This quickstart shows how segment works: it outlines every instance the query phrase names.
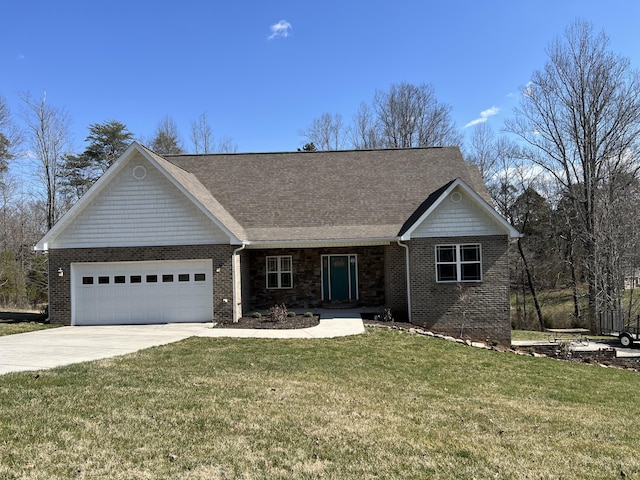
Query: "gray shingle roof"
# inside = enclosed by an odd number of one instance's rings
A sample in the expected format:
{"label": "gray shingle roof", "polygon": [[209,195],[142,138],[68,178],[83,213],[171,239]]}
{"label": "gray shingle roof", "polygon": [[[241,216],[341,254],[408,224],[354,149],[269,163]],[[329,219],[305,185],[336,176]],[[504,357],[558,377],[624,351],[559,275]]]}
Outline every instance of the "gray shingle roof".
{"label": "gray shingle roof", "polygon": [[187,155],[165,155],[167,161],[186,173],[172,172],[192,194],[224,216],[219,219],[243,240],[256,241],[294,240],[298,241],[385,238],[397,236],[407,221],[422,207],[429,196],[458,177],[487,201],[491,201],[477,168],[466,163],[457,147],[435,147],[408,149],[239,154]]}

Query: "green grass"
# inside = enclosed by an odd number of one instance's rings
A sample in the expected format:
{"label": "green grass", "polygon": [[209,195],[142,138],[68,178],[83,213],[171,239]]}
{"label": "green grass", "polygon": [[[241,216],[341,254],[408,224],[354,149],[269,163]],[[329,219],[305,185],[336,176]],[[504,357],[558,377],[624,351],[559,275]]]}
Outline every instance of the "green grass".
{"label": "green grass", "polygon": [[[512,341],[522,341],[526,340],[535,341],[547,341],[554,337],[550,332],[545,332],[526,330],[512,330]],[[609,336],[595,335],[588,334],[585,336],[592,340],[605,340],[610,341],[616,337]]]}
{"label": "green grass", "polygon": [[623,470],[627,478],[640,478],[640,430],[634,424],[640,416],[640,373],[471,348],[442,340],[373,328],[366,335],[324,340],[215,339],[198,337],[118,358],[64,367],[38,373],[14,373],[0,377],[0,478],[54,479],[59,478],[149,479],[153,478],[332,479],[417,478],[586,479],[619,478]]}
{"label": "green grass", "polygon": [[0,312],[0,336],[23,333],[55,327],[60,325],[53,325],[44,323],[46,316],[38,313],[30,312]]}

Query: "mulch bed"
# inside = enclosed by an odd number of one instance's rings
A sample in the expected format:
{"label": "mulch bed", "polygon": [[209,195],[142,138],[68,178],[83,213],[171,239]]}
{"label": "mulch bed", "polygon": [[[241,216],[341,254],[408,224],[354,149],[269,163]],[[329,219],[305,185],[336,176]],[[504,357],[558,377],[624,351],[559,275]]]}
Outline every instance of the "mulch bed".
{"label": "mulch bed", "polygon": [[293,317],[285,317],[285,319],[281,321],[275,322],[270,321],[268,315],[264,315],[259,318],[247,317],[241,317],[237,323],[232,322],[217,324],[214,328],[229,328],[252,329],[296,329],[312,327],[318,325],[320,320],[319,314],[310,317],[306,317],[302,315],[297,315]]}

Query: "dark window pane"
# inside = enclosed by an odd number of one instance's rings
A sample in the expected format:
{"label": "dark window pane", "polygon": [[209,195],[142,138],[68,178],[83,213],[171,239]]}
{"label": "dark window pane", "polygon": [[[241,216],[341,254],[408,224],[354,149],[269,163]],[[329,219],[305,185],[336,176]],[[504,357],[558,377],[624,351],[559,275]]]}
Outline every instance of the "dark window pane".
{"label": "dark window pane", "polygon": [[109,277],[107,276],[99,276],[98,279],[98,283],[101,284],[109,284]]}
{"label": "dark window pane", "polygon": [[190,275],[188,274],[179,274],[178,277],[179,282],[188,282],[190,278]]}
{"label": "dark window pane", "polygon": [[119,284],[124,284],[126,280],[126,277],[124,276],[115,276],[114,279],[114,283]]}
{"label": "dark window pane", "polygon": [[465,245],[461,247],[461,253],[462,261],[480,261],[480,247],[477,245]]}
{"label": "dark window pane", "polygon": [[468,264],[462,264],[461,269],[462,281],[466,281],[481,280],[481,276],[480,265],[479,263],[470,263]]}
{"label": "dark window pane", "polygon": [[201,281],[205,281],[206,277],[207,276],[203,273],[197,273],[199,274],[194,274],[194,280],[197,282]]}
{"label": "dark window pane", "polygon": [[270,288],[277,288],[278,286],[278,274],[276,273],[269,273],[267,276],[267,287]]}
{"label": "dark window pane", "polygon": [[281,276],[281,287],[284,288],[291,288],[292,286],[292,278],[291,273],[282,273]]}
{"label": "dark window pane", "polygon": [[141,283],[142,279],[140,275],[132,275],[130,278],[130,283],[134,284],[135,283]]}
{"label": "dark window pane", "polygon": [[437,262],[456,262],[456,246],[437,246]]}
{"label": "dark window pane", "polygon": [[155,283],[159,280],[158,279],[157,275],[147,275],[146,278],[146,282],[149,283]]}
{"label": "dark window pane", "polygon": [[163,274],[162,277],[162,282],[166,283],[175,281],[174,280],[174,278],[173,274]]}
{"label": "dark window pane", "polygon": [[94,281],[94,278],[92,277],[82,277],[82,284],[85,285],[93,285]]}
{"label": "dark window pane", "polygon": [[438,276],[437,281],[457,281],[456,266],[454,265],[446,264],[442,264],[437,267]]}

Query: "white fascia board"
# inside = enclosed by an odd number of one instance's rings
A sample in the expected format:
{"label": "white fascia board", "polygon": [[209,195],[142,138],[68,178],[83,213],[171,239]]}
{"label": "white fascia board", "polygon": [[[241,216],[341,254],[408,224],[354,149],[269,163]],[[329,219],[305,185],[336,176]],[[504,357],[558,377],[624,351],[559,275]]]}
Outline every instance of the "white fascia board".
{"label": "white fascia board", "polygon": [[480,207],[500,226],[507,232],[510,238],[519,238],[524,236],[519,232],[510,224],[489,204],[461,179],[457,178],[439,197],[400,238],[401,241],[406,241],[411,239],[411,235],[416,228],[424,222],[431,213],[435,211],[438,207],[449,195],[458,186]]}
{"label": "white fascia board", "polygon": [[126,150],[106,171],[94,184],[63,216],[45,235],[33,248],[37,251],[47,251],[49,243],[58,236],[85,207],[100,193],[111,178],[119,173],[127,162],[134,151],[144,153],[137,142],[133,142]]}

